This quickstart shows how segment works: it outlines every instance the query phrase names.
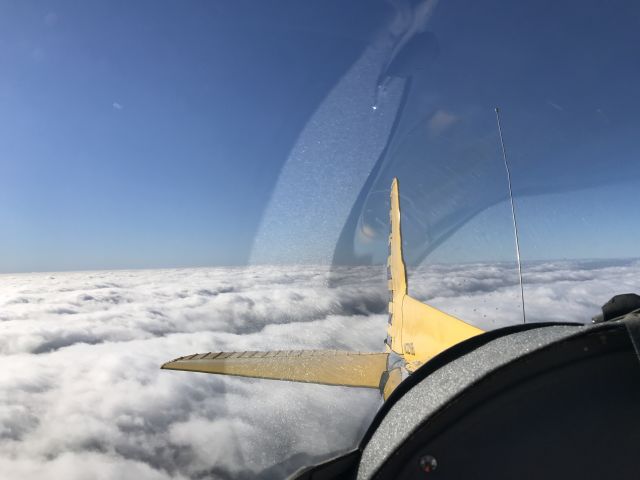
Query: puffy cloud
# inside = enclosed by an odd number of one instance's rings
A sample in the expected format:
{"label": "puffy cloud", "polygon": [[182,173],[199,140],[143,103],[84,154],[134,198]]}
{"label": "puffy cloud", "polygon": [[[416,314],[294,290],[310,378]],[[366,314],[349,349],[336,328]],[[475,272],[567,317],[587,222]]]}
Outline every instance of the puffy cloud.
{"label": "puffy cloud", "polygon": [[[341,268],[331,272],[325,267],[296,266],[0,275],[0,354],[4,366],[0,381],[0,478],[117,478],[154,479],[282,477],[305,464],[314,462],[355,445],[380,404],[378,392],[371,390],[288,383],[158,370],[162,363],[177,356],[204,351],[318,348],[382,351],[385,328],[387,295],[383,268],[375,267]],[[529,265],[525,271],[527,306],[531,320],[588,320],[612,294],[640,290],[638,261],[607,264],[561,262]],[[459,266],[436,265],[410,272],[410,292],[487,329],[519,320],[517,279],[512,264],[475,264]],[[336,288],[328,288],[329,276]]]}
{"label": "puffy cloud", "polygon": [[[207,476],[218,478],[252,478],[258,473],[278,479],[302,465],[353,445],[380,403],[378,392],[231,378],[158,370],[161,363],[184,354],[214,350],[321,348],[381,349],[385,316],[376,313],[383,309],[387,298],[380,273],[367,283],[347,285],[326,295],[327,268],[294,267],[277,269],[264,267],[247,269],[206,269],[2,275],[0,295],[0,320],[4,332],[0,339],[0,354],[7,363],[0,380],[0,478],[36,478],[46,471],[49,478],[188,478]],[[340,332],[346,327],[350,333],[343,339]]]}

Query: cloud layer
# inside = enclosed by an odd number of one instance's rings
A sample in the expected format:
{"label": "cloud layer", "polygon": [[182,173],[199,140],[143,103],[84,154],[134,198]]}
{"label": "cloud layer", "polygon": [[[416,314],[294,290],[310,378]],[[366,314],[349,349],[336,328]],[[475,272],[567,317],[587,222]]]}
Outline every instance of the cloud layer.
{"label": "cloud layer", "polygon": [[[385,332],[387,294],[383,270],[377,267],[342,269],[330,273],[338,288],[327,288],[328,268],[303,266],[0,275],[0,354],[4,367],[0,377],[0,478],[119,478],[128,479],[245,478],[280,478],[300,467],[354,446],[381,403],[376,391],[256,380],[158,370],[161,363],[178,356],[205,351],[319,348],[382,351]],[[631,261],[610,264],[564,262],[532,264],[525,270],[527,310],[530,320],[588,321],[612,294],[640,290],[640,263]],[[520,307],[515,271],[511,265],[434,266],[409,273],[412,294],[487,329],[519,321]]]}

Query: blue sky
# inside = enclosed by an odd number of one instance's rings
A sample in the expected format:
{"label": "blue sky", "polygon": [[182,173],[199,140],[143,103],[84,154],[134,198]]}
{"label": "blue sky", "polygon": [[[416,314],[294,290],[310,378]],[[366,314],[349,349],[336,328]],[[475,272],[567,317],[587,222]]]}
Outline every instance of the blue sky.
{"label": "blue sky", "polygon": [[[640,11],[635,2],[493,2],[337,1],[295,2],[83,2],[0,2],[0,272],[243,264],[249,261],[331,261],[337,244],[355,258],[361,250],[377,261],[383,254],[383,225],[373,226],[387,212],[382,192],[392,176],[399,175],[405,196],[417,206],[405,223],[410,260],[421,261],[428,254],[447,261],[510,258],[509,217],[504,212],[505,179],[501,168],[492,108],[500,104],[521,220],[525,259],[640,256],[638,213],[640,102]],[[355,232],[370,221],[377,239],[358,247]],[[416,226],[425,221],[430,235]]]}

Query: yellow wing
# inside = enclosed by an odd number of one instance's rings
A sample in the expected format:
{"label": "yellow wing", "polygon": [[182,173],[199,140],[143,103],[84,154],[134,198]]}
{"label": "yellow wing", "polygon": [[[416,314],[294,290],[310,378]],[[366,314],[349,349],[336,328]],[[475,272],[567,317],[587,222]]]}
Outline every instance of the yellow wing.
{"label": "yellow wing", "polygon": [[163,369],[191,371],[258,378],[355,387],[380,388],[381,378],[387,367],[387,353],[365,353],[329,350],[300,350],[302,351],[238,352],[224,352],[197,354],[178,358],[163,365]]}
{"label": "yellow wing", "polygon": [[391,302],[389,306],[389,322],[387,344],[390,350],[403,357],[408,371],[413,371],[434,356],[459,342],[484,332],[483,331],[435,308],[408,296],[406,272],[402,251],[401,221],[398,180],[393,178],[390,199],[391,206],[390,215],[391,231],[389,241],[389,249],[390,253],[387,265],[389,270],[389,288],[391,292]]}
{"label": "yellow wing", "polygon": [[388,265],[391,300],[389,304],[389,324],[386,341],[387,353],[365,353],[327,350],[213,353],[197,354],[179,358],[163,365],[163,369],[181,370],[269,379],[356,387],[379,388],[386,400],[407,374],[413,372],[432,357],[461,341],[481,333],[481,330],[439,310],[408,296],[406,270],[402,253],[402,244],[398,182],[395,178],[392,184],[390,218],[391,228]]}

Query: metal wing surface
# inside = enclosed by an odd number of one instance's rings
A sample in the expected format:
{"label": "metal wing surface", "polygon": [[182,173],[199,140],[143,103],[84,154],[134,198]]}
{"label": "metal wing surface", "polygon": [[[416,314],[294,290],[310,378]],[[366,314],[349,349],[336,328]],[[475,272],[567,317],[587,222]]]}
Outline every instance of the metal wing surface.
{"label": "metal wing surface", "polygon": [[180,370],[258,378],[354,387],[379,388],[382,375],[386,370],[388,353],[366,353],[330,350],[299,350],[297,351],[278,351],[214,352],[180,357],[163,365],[162,369]]}

